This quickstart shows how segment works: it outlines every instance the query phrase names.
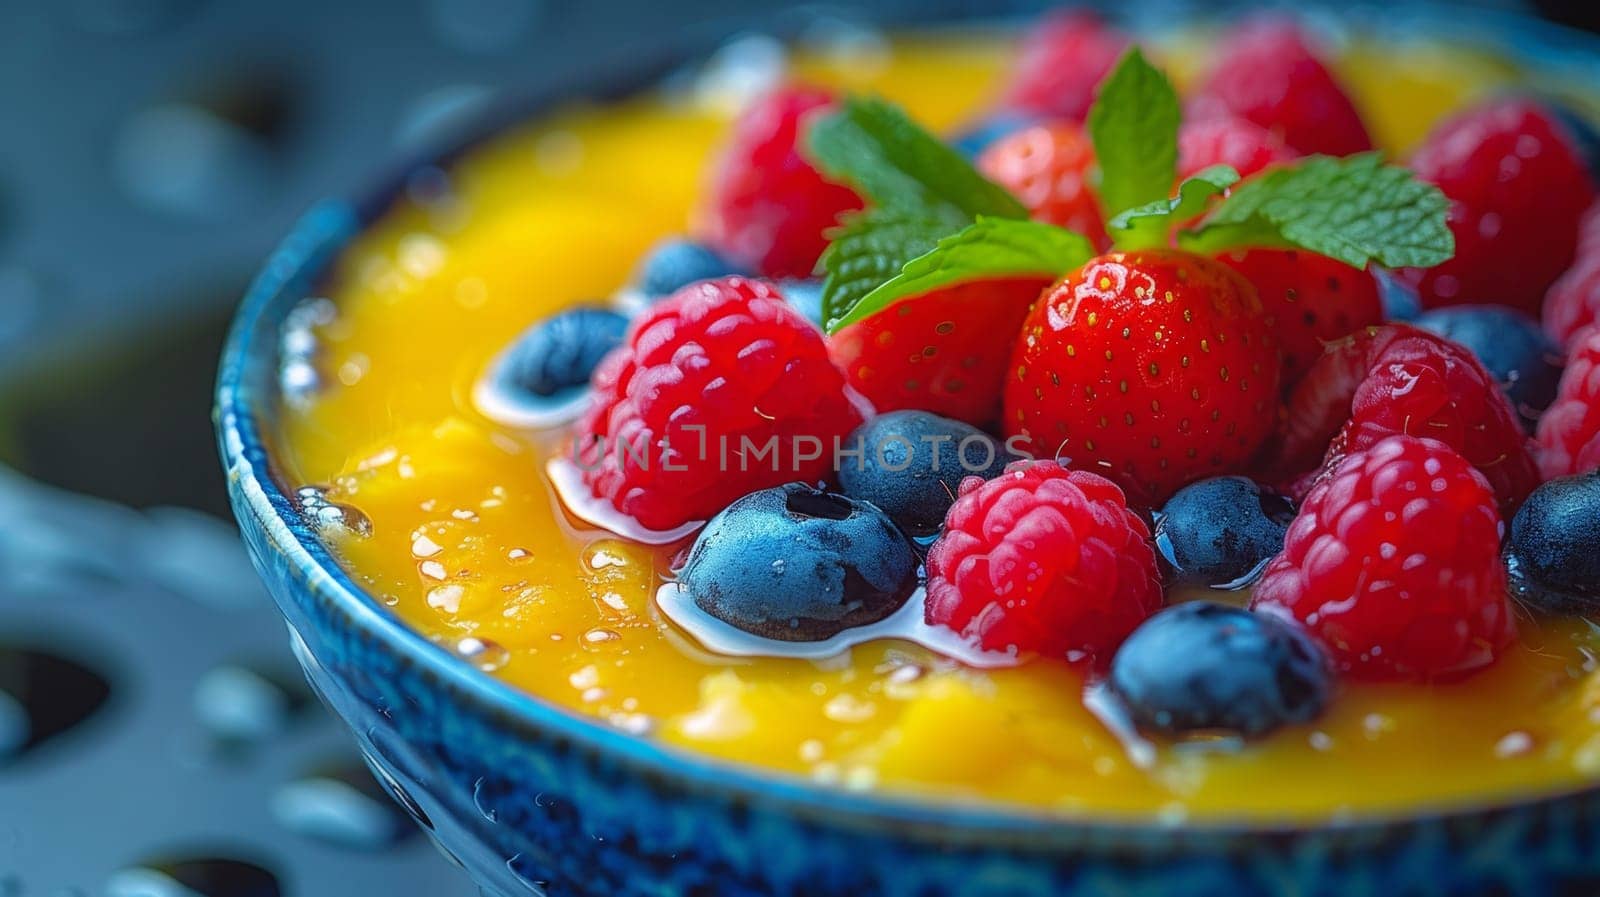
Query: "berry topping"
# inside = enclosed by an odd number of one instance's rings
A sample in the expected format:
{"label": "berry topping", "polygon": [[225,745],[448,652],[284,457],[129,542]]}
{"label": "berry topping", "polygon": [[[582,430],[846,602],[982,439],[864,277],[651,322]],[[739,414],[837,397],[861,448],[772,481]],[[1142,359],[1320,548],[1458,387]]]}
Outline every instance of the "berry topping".
{"label": "berry topping", "polygon": [[1157,513],[1154,539],[1170,584],[1229,589],[1243,588],[1256,579],[1267,562],[1282,549],[1285,533],[1296,512],[1292,501],[1242,476],[1226,476],[1203,480],[1180,489]]}
{"label": "berry topping", "polygon": [[1104,248],[1108,245],[1100,205],[1091,187],[1095,177],[1095,160],[1093,144],[1080,126],[1069,123],[1056,123],[1025,128],[998,140],[978,157],[976,165],[980,172],[1015,195],[1027,208],[1032,219],[1072,230],[1089,238],[1097,247]]}
{"label": "berry topping", "polygon": [[693,284],[647,310],[632,329],[628,342],[597,369],[592,382],[596,400],[576,431],[576,454],[590,491],[650,529],[665,530],[712,515],[742,494],[791,480],[818,481],[828,476],[833,445],[859,423],[862,416],[849,398],[842,376],[829,361],[821,334],[767,284],[735,277]]}
{"label": "berry topping", "polygon": [[1071,458],[1071,465],[1101,473],[1141,499],[1160,501],[1187,482],[1238,467],[1253,454],[1271,430],[1279,385],[1280,359],[1254,288],[1234,271],[1212,259],[1180,251],[1159,249],[1099,256],[1052,287],[1033,308],[1022,331],[1005,390],[1005,423],[1010,433],[1026,437],[1037,457]]}
{"label": "berry topping", "polygon": [[1551,478],[1589,472],[1600,468],[1600,330],[1589,330],[1569,353],[1555,400],[1539,421],[1536,435],[1539,464],[1545,477]]}
{"label": "berry topping", "polygon": [[1230,114],[1247,120],[1278,134],[1287,146],[1303,154],[1346,155],[1372,149],[1372,142],[1353,103],[1295,24],[1287,20],[1269,18],[1248,22],[1233,32],[1218,49],[1216,63],[1190,102],[1190,111],[1196,120]]}
{"label": "berry topping", "polygon": [[1417,317],[1412,324],[1468,348],[1502,387],[1527,429],[1531,431],[1544,411],[1554,399],[1562,370],[1562,353],[1542,330],[1537,322],[1523,312],[1501,306],[1471,306],[1436,309]]}
{"label": "berry topping", "polygon": [[629,323],[624,316],[612,310],[598,307],[580,306],[562,311],[534,325],[515,342],[499,367],[499,381],[511,389],[528,395],[546,398],[586,385],[592,373],[607,353],[622,343]]}
{"label": "berry topping", "polygon": [[650,299],[665,297],[694,282],[735,275],[745,275],[750,273],[703,244],[683,239],[671,239],[657,244],[642,263],[636,277],[639,289]]}
{"label": "berry topping", "polygon": [[1354,268],[1324,256],[1296,250],[1258,249],[1223,254],[1219,259],[1240,273],[1257,288],[1270,330],[1276,335],[1284,354],[1283,388],[1291,388],[1324,352],[1326,344],[1383,321],[1383,309],[1377,279],[1368,271]]}
{"label": "berry topping", "polygon": [[1300,155],[1286,146],[1278,134],[1246,119],[1231,115],[1220,115],[1182,124],[1178,134],[1179,148],[1178,173],[1180,178],[1189,177],[1212,165],[1229,165],[1243,178],[1257,173],[1274,163],[1292,160]]}
{"label": "berry topping", "polygon": [[1331,347],[1293,391],[1279,453],[1283,468],[1295,473],[1316,467],[1319,458],[1336,459],[1341,453],[1368,449],[1390,435],[1405,434],[1438,440],[1458,451],[1487,477],[1507,514],[1540,482],[1522,424],[1498,384],[1467,348],[1407,325],[1392,324],[1365,330]]}
{"label": "berry topping", "polygon": [[1535,490],[1514,517],[1507,540],[1506,558],[1513,595],[1521,604],[1548,612],[1591,616],[1600,611],[1600,553],[1594,549],[1600,542],[1600,473],[1554,479]]}
{"label": "berry topping", "polygon": [[1261,737],[1285,725],[1309,722],[1320,715],[1331,698],[1334,684],[1329,662],[1320,646],[1299,626],[1285,619],[1203,600],[1174,606],[1159,612],[1138,628],[1114,655],[1108,685],[1141,730],[1158,734],[1233,733],[1249,738]]}
{"label": "berry topping", "polygon": [[847,448],[861,452],[852,458],[841,455],[838,477],[844,494],[876,505],[912,536],[928,536],[937,533],[965,477],[974,476],[986,479],[995,477],[1014,459],[988,434],[964,423],[921,411],[902,411],[880,415],[862,424],[844,441]]}
{"label": "berry topping", "polygon": [[1025,40],[1001,102],[1003,108],[1073,121],[1083,121],[1094,99],[1096,88],[1128,46],[1129,40],[1125,34],[1103,22],[1098,15],[1087,11],[1071,11],[1058,14],[1041,22],[1031,30]]}
{"label": "berry topping", "polygon": [[1524,100],[1502,98],[1472,109],[1439,126],[1416,151],[1411,165],[1419,176],[1438,185],[1451,200],[1449,222],[1457,246],[1454,258],[1432,268],[1407,270],[1406,275],[1416,286],[1426,307],[1463,304],[1502,304],[1537,313],[1547,289],[1573,263],[1580,219],[1594,198],[1594,188],[1585,166],[1562,127],[1538,104]]}
{"label": "berry topping", "polygon": [[1127,507],[1123,494],[1112,482],[1088,472],[1067,470],[1052,462],[1022,462],[993,480],[966,479],[945,521],[945,532],[928,553],[926,622],[951,628],[989,650],[1016,650],[1072,659],[1089,656],[1107,658],[1136,626],[1163,603],[1160,581],[1146,523]]}
{"label": "berry topping", "polygon": [[832,106],[833,96],[819,89],[791,86],[758,99],[734,124],[731,140],[715,168],[708,216],[709,242],[722,255],[767,277],[804,277],[810,275],[827,242],[826,232],[834,226],[842,213],[862,208],[862,201],[851,188],[827,181],[800,153],[799,146],[805,121]]}
{"label": "berry topping", "polygon": [[992,423],[999,411],[1001,390],[1015,335],[1030,307],[1048,281],[1041,278],[972,281],[909,298],[835,332],[828,340],[830,353],[851,384],[879,410],[920,409],[981,426]]}
{"label": "berry topping", "polygon": [[900,608],[917,587],[917,557],[909,540],[874,506],[798,482],[746,494],[713,518],[697,537],[680,574],[680,583],[701,610],[747,633],[781,641],[823,641],[846,629],[880,621]]}
{"label": "berry topping", "polygon": [[1363,678],[1433,680],[1460,676],[1489,665],[1515,635],[1500,552],[1501,521],[1494,495],[1483,475],[1446,443],[1397,434],[1347,455],[1312,489],[1288,531],[1283,552],[1271,562],[1255,590],[1251,608],[1287,613],[1306,625],[1330,651],[1338,670]]}

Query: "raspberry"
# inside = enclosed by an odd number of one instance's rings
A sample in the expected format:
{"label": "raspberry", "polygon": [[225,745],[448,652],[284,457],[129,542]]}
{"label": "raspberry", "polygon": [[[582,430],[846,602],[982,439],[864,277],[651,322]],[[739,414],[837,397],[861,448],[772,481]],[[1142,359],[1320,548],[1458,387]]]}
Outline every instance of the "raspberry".
{"label": "raspberry", "polygon": [[1186,122],[1180,127],[1178,174],[1180,178],[1186,178],[1210,166],[1224,164],[1231,166],[1244,178],[1256,173],[1274,163],[1292,160],[1300,155],[1287,147],[1279,135],[1266,128],[1234,115],[1221,115],[1201,120]]}
{"label": "raspberry", "polygon": [[1576,261],[1552,286],[1546,295],[1542,311],[1542,325],[1549,337],[1561,346],[1571,346],[1577,341],[1581,331],[1593,327],[1600,318],[1600,251],[1579,249],[1580,255]]}
{"label": "raspberry", "polygon": [[691,284],[648,310],[633,326],[626,343],[603,361],[593,377],[594,403],[578,427],[576,444],[585,482],[594,493],[650,529],[667,530],[689,521],[708,518],[744,494],[791,481],[815,482],[827,478],[834,446],[862,419],[846,390],[843,375],[830,363],[822,336],[767,283],[734,277]]}
{"label": "raspberry", "polygon": [[1321,60],[1315,55],[1303,33],[1293,22],[1273,17],[1247,22],[1226,39],[1216,54],[1219,61],[1189,105],[1190,118],[1198,120],[1229,114],[1243,118],[1279,135],[1287,146],[1304,154],[1346,155],[1371,149],[1372,142],[1353,103]]}
{"label": "raspberry", "polygon": [[1395,434],[1348,455],[1311,491],[1287,534],[1283,552],[1270,563],[1253,596],[1252,609],[1286,613],[1301,621],[1325,644],[1340,671],[1364,679],[1436,680],[1461,676],[1489,665],[1516,634],[1499,551],[1502,527],[1494,495],[1481,473],[1443,442]]}
{"label": "raspberry", "polygon": [[1540,467],[1546,480],[1600,469],[1600,329],[1590,329],[1570,351],[1555,400],[1539,420],[1536,437]]}
{"label": "raspberry", "polygon": [[1415,285],[1424,307],[1461,304],[1503,304],[1537,314],[1546,292],[1574,260],[1580,220],[1594,198],[1594,188],[1584,164],[1561,126],[1538,104],[1525,100],[1503,98],[1469,110],[1438,127],[1416,151],[1411,164],[1418,176],[1437,185],[1451,201],[1449,223],[1457,244],[1454,258],[1430,269],[1406,269],[1405,278]]}
{"label": "raspberry", "polygon": [[1147,617],[1160,607],[1164,596],[1146,523],[1127,507],[1123,493],[1110,481],[1089,472],[1067,470],[1050,461],[1019,462],[993,481],[967,477],[946,519],[946,531],[929,552],[926,615],[928,623],[950,627],[989,650],[1015,649],[1072,659],[1089,656],[1109,660],[1116,647]]}
{"label": "raspberry", "polygon": [[1112,68],[1130,42],[1126,34],[1107,25],[1093,12],[1071,11],[1048,18],[1035,27],[1025,39],[1001,102],[1002,108],[1074,121],[1083,121],[1093,101],[1098,84]]}
{"label": "raspberry", "polygon": [[1470,351],[1457,344],[1407,325],[1392,324],[1365,330],[1337,344],[1314,365],[1291,396],[1281,449],[1285,467],[1293,473],[1308,469],[1325,450],[1330,463],[1343,453],[1365,450],[1394,434],[1428,436],[1457,450],[1484,474],[1508,514],[1540,482],[1526,435],[1505,394]]}
{"label": "raspberry", "polygon": [[732,136],[715,169],[709,204],[707,243],[735,263],[772,278],[810,276],[828,241],[825,235],[842,213],[863,208],[862,200],[851,188],[829,182],[800,154],[799,145],[807,117],[834,104],[834,97],[824,90],[792,86],[766,95],[747,109],[733,125]]}
{"label": "raspberry", "polygon": [[1025,128],[999,139],[979,156],[976,166],[984,175],[1010,191],[1027,207],[1033,219],[1073,230],[1087,237],[1100,249],[1109,245],[1098,200],[1091,188],[1095,165],[1093,146],[1089,138],[1079,126],[1067,122]]}

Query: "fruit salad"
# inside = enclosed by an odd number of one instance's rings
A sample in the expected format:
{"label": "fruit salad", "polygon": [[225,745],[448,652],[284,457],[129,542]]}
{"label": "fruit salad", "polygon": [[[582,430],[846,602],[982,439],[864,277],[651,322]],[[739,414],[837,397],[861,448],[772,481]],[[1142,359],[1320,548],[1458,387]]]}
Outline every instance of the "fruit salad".
{"label": "fruit salad", "polygon": [[412,178],[402,196],[345,254],[283,332],[282,465],[308,519],[369,594],[465,663],[609,728],[831,787],[1097,817],[1322,821],[1491,802],[1586,787],[1600,772],[1600,349],[1600,221],[1588,105],[1485,51],[1372,33],[1331,36],[1279,17],[1144,35],[1077,11],[1010,32],[863,34],[788,51],[754,38],[636,98],[557,111]]}

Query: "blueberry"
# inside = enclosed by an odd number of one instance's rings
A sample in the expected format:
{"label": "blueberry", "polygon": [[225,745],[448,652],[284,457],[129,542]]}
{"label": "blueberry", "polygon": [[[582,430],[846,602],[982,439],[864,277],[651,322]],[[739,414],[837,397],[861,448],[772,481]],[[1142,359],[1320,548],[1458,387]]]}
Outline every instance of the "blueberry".
{"label": "blueberry", "polygon": [[1421,314],[1421,303],[1416,288],[1389,269],[1376,266],[1372,269],[1378,284],[1380,297],[1385,319],[1393,321],[1409,321]]}
{"label": "blueberry", "polygon": [[822,314],[822,281],[813,279],[781,280],[778,285],[779,291],[788,303],[799,311],[807,319],[819,327],[823,327]]}
{"label": "blueberry", "polygon": [[1040,117],[1018,112],[1001,112],[985,118],[950,139],[950,145],[968,159],[974,159],[995,142],[1015,132],[1040,122]]}
{"label": "blueberry", "polygon": [[539,397],[552,397],[563,391],[587,384],[594,369],[603,357],[623,341],[628,322],[624,316],[609,309],[590,306],[580,306],[565,310],[545,319],[525,332],[512,347],[501,368],[501,380],[511,388]]}
{"label": "blueberry", "polygon": [[917,557],[909,540],[886,515],[872,505],[797,482],[748,494],[715,516],[699,534],[680,573],[680,582],[701,610],[752,635],[789,642],[823,641],[847,629],[877,622],[897,611],[918,586]]}
{"label": "blueberry", "polygon": [[1545,104],[1560,124],[1565,128],[1572,140],[1573,145],[1593,178],[1600,182],[1600,132],[1586,115],[1564,102],[1546,100]]}
{"label": "blueberry", "polygon": [[1562,371],[1563,357],[1559,349],[1544,332],[1537,321],[1522,312],[1499,306],[1459,306],[1432,310],[1421,315],[1412,322],[1417,326],[1458,343],[1471,350],[1492,376],[1500,383],[1527,429],[1532,430],[1541,414],[1554,400]]}
{"label": "blueberry", "polygon": [[1320,714],[1329,701],[1333,686],[1331,668],[1320,646],[1293,621],[1232,606],[1204,601],[1175,605],[1146,620],[1122,645],[1113,659],[1108,683],[1141,731],[1173,735],[1196,732],[1230,732],[1249,738],[1260,737],[1284,725],[1308,722]]}
{"label": "blueberry", "polygon": [[1015,460],[993,437],[970,425],[922,411],[901,410],[880,415],[858,426],[844,442],[844,448],[862,450],[859,457],[841,456],[838,476],[844,494],[877,505],[912,536],[928,536],[938,531],[963,479],[971,475],[989,479],[999,474],[1010,461]]}
{"label": "blueberry", "polygon": [[1290,500],[1242,476],[1223,476],[1196,482],[1175,493],[1156,516],[1154,538],[1168,575],[1169,584],[1234,589],[1245,587],[1259,575],[1267,561],[1282,550],[1285,534],[1297,511]]}
{"label": "blueberry", "polygon": [[654,247],[642,264],[637,276],[638,287],[648,298],[655,299],[664,297],[691,283],[725,276],[749,274],[742,267],[724,258],[713,250],[699,243],[681,239],[666,240]]}
{"label": "blueberry", "polygon": [[1533,492],[1514,516],[1506,545],[1506,555],[1512,593],[1522,604],[1554,613],[1590,615],[1600,611],[1600,522],[1600,471],[1548,481]]}

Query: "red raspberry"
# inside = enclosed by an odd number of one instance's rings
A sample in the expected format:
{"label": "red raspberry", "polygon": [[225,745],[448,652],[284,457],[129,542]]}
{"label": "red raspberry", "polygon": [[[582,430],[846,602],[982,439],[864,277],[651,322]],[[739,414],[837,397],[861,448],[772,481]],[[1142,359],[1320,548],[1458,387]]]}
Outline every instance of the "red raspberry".
{"label": "red raspberry", "polygon": [[1589,472],[1600,468],[1600,329],[1590,328],[1571,350],[1560,383],[1556,399],[1539,420],[1536,438],[1541,469],[1546,479]]}
{"label": "red raspberry", "polygon": [[1123,493],[1110,481],[1089,472],[1067,470],[1050,461],[1020,462],[992,481],[967,477],[946,519],[945,532],[927,558],[926,620],[951,628],[989,650],[1016,650],[1060,657],[1096,656],[1107,661],[1118,645],[1147,617],[1162,606],[1163,592],[1146,522],[1128,508]]}
{"label": "red raspberry", "polygon": [[1546,295],[1542,311],[1542,323],[1545,331],[1559,346],[1570,347],[1577,342],[1581,331],[1593,327],[1600,318],[1600,251],[1584,256],[1581,249],[1578,259],[1552,286]]}
{"label": "red raspberry", "polygon": [[[632,326],[627,342],[607,357],[593,375],[594,404],[579,425],[576,440],[584,481],[596,495],[650,529],[663,530],[712,515],[745,493],[792,481],[826,480],[835,444],[863,419],[846,392],[843,375],[830,363],[822,335],[767,283],[731,277],[689,285],[651,308]],[[760,454],[771,439],[777,440],[772,455]]]}
{"label": "red raspberry", "polygon": [[1480,472],[1443,442],[1396,434],[1349,455],[1311,491],[1287,533],[1283,552],[1269,564],[1254,592],[1252,609],[1287,613],[1303,623],[1326,644],[1339,670],[1364,679],[1434,680],[1461,676],[1489,665],[1514,638],[1515,631],[1499,549],[1502,528],[1493,493]]}
{"label": "red raspberry", "polygon": [[981,154],[976,163],[980,172],[1015,195],[1028,209],[1033,219],[1073,230],[1087,237],[1100,249],[1109,245],[1098,200],[1092,189],[1095,161],[1092,142],[1079,126],[1067,122],[1025,128],[998,140]]}
{"label": "red raspberry", "polygon": [[1234,115],[1222,115],[1183,123],[1180,128],[1178,174],[1180,179],[1188,177],[1210,166],[1224,164],[1232,167],[1244,178],[1256,173],[1274,163],[1292,160],[1300,155],[1287,147],[1279,135],[1266,128]]}
{"label": "red raspberry", "polygon": [[1083,121],[1093,101],[1098,84],[1112,68],[1129,44],[1128,35],[1107,25],[1095,13],[1079,10],[1058,14],[1042,21],[1026,37],[1001,102],[1004,109],[1075,121]]}
{"label": "red raspberry", "polygon": [[1574,260],[1581,217],[1594,199],[1594,189],[1583,161],[1564,130],[1541,105],[1522,99],[1500,99],[1478,106],[1440,125],[1417,150],[1411,164],[1418,176],[1437,185],[1451,201],[1449,224],[1456,241],[1455,257],[1431,269],[1406,269],[1403,276],[1416,287],[1424,307],[1464,304],[1503,304],[1538,315],[1545,293]]}
{"label": "red raspberry", "polygon": [[1246,119],[1279,135],[1287,146],[1303,154],[1346,155],[1371,149],[1373,143],[1352,101],[1311,48],[1303,32],[1291,21],[1273,17],[1247,22],[1225,40],[1217,53],[1218,61],[1190,103],[1189,116],[1197,120],[1228,114]]}
{"label": "red raspberry", "polygon": [[1331,347],[1314,365],[1291,396],[1281,446],[1282,468],[1293,473],[1308,470],[1325,451],[1329,467],[1343,453],[1363,451],[1394,434],[1425,436],[1442,442],[1460,453],[1484,474],[1508,514],[1540,483],[1524,430],[1504,393],[1470,351],[1453,342],[1404,324],[1369,328]]}
{"label": "red raspberry", "polygon": [[1325,346],[1360,329],[1383,322],[1383,308],[1377,280],[1368,270],[1359,270],[1324,256],[1300,250],[1258,249],[1221,255],[1218,260],[1238,271],[1258,289],[1268,328],[1276,335],[1284,356],[1283,387],[1287,392],[1324,353]]}
{"label": "red raspberry", "polygon": [[851,188],[826,181],[798,150],[807,117],[834,104],[834,95],[816,88],[790,86],[758,99],[734,122],[731,139],[716,166],[710,194],[706,241],[727,258],[769,277],[809,277],[828,241],[824,233],[834,226],[842,213],[863,208],[862,200]]}

